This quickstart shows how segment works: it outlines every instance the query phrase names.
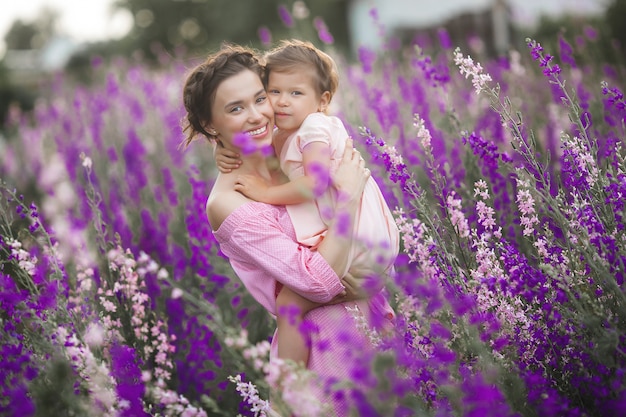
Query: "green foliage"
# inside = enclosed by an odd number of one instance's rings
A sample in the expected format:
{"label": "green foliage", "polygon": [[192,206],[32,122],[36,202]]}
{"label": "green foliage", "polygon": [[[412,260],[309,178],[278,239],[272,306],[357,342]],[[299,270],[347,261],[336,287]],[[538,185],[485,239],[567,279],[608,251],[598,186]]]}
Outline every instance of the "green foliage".
{"label": "green foliage", "polygon": [[[158,58],[162,50],[169,54],[203,54],[208,50],[216,49],[222,42],[231,42],[257,47],[262,47],[258,34],[259,27],[267,27],[275,39],[284,38],[290,31],[284,26],[279,17],[278,10],[279,6],[285,6],[288,10],[292,10],[293,0],[204,0],[192,1],[152,0],[116,0],[115,6],[129,11],[134,16],[134,23],[129,35],[117,45],[122,48],[133,48],[130,52],[138,50],[150,59]],[[325,0],[307,4],[312,17],[322,17],[335,37],[336,44],[343,48],[347,48],[347,1]]]}

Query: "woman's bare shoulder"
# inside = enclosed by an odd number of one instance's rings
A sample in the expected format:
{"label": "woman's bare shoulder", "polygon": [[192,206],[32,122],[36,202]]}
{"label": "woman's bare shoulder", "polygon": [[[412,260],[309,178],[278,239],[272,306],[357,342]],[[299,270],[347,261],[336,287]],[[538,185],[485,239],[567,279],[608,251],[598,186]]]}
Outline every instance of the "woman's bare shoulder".
{"label": "woman's bare shoulder", "polygon": [[222,190],[211,192],[206,203],[206,213],[208,221],[214,231],[218,230],[225,219],[240,206],[251,201],[240,193],[233,190]]}

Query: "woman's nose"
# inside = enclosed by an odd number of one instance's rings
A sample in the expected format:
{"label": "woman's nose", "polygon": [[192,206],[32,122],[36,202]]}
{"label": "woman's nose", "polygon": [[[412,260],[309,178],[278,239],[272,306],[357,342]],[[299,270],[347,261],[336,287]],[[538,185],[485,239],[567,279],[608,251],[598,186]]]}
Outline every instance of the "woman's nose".
{"label": "woman's nose", "polygon": [[262,114],[258,108],[253,106],[254,107],[251,107],[249,114],[249,118],[252,120],[260,120],[258,119],[262,118]]}

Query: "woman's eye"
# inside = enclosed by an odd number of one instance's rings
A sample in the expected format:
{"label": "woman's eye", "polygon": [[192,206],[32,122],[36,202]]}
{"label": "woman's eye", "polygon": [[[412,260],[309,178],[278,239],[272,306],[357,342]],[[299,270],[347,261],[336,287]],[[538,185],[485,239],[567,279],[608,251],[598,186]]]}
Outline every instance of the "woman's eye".
{"label": "woman's eye", "polygon": [[230,113],[232,113],[237,112],[242,110],[244,108],[241,106],[235,106],[230,109]]}
{"label": "woman's eye", "polygon": [[266,101],[267,97],[265,96],[261,96],[259,97],[258,97],[256,102],[258,103],[262,103],[262,102]]}

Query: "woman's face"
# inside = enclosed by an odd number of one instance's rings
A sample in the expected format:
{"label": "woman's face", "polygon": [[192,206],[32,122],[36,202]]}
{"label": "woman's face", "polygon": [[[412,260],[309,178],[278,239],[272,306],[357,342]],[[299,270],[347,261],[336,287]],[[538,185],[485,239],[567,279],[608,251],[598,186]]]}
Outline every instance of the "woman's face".
{"label": "woman's face", "polygon": [[245,70],[223,81],[218,87],[212,105],[212,120],[208,127],[217,131],[217,139],[221,141],[225,147],[236,147],[233,143],[233,138],[236,134],[245,133],[255,143],[260,147],[271,144],[274,121],[274,112],[259,75],[250,70]]}

